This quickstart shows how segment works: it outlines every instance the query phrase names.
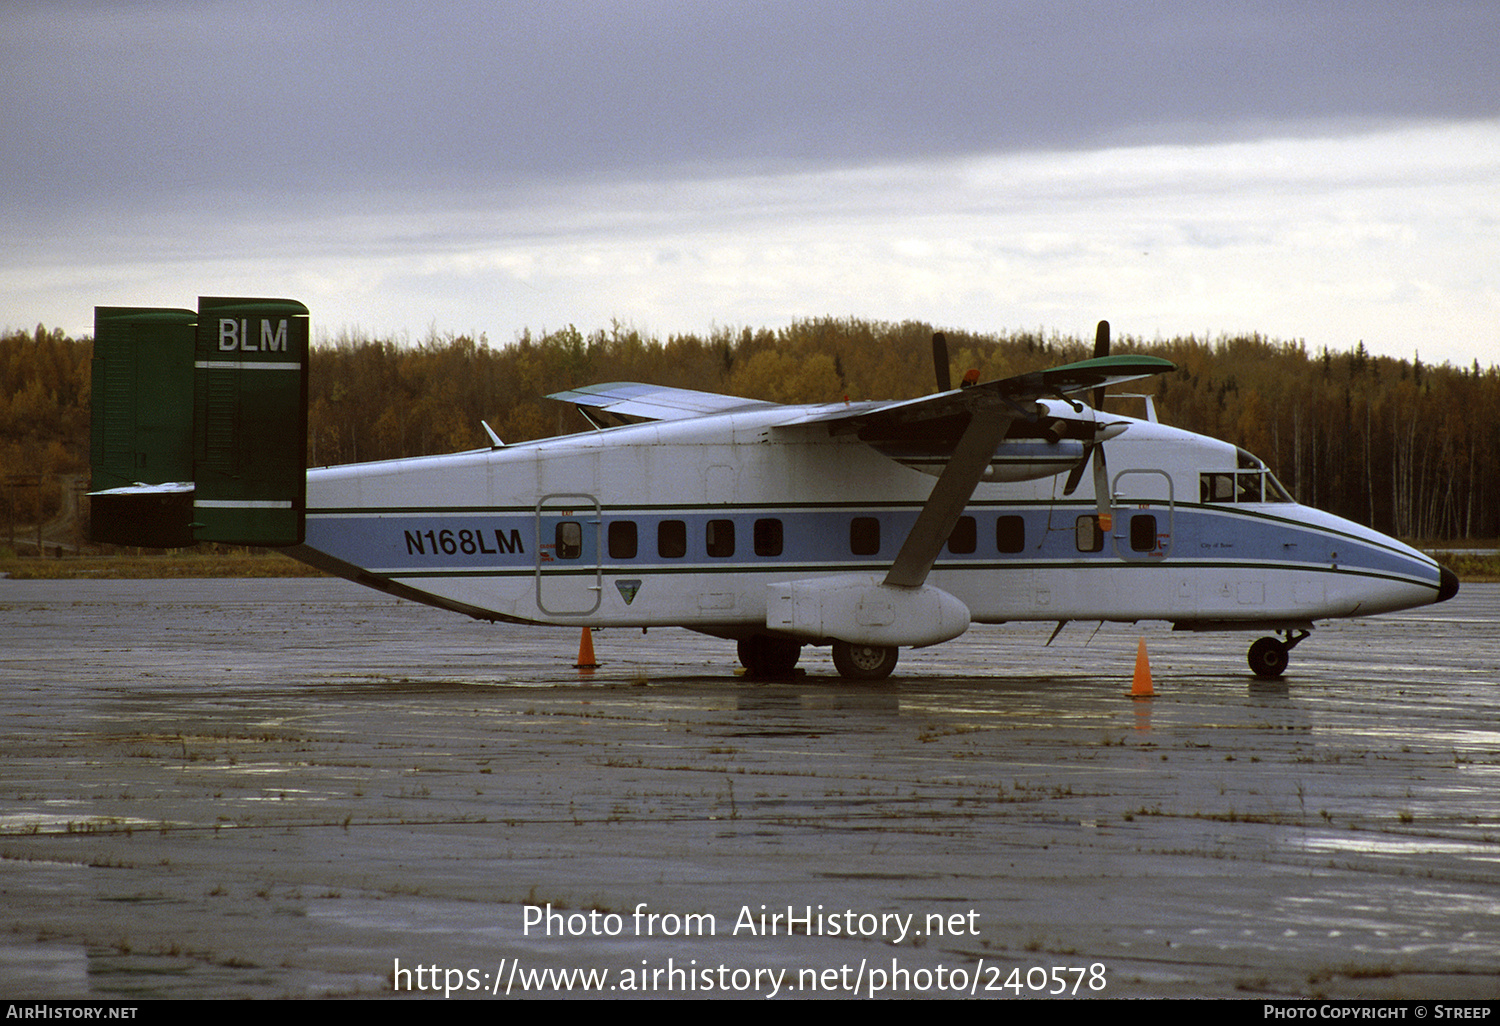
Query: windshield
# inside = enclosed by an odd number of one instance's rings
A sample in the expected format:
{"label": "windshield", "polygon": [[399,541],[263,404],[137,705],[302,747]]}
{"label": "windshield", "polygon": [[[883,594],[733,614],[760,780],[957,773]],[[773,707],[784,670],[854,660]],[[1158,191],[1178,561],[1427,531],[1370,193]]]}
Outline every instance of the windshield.
{"label": "windshield", "polygon": [[1275,503],[1295,501],[1289,492],[1259,458],[1244,449],[1237,449],[1237,469],[1233,471],[1205,472],[1200,475],[1200,501],[1206,503]]}

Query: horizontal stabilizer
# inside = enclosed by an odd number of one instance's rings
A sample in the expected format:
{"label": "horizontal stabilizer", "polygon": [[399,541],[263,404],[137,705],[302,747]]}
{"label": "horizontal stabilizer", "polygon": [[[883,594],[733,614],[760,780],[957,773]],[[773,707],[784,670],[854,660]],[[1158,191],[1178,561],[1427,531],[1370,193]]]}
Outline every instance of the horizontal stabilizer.
{"label": "horizontal stabilizer", "polygon": [[97,543],[131,545],[149,548],[181,548],[193,544],[192,521],[194,486],[188,482],[157,485],[138,485],[90,493],[91,540]]}

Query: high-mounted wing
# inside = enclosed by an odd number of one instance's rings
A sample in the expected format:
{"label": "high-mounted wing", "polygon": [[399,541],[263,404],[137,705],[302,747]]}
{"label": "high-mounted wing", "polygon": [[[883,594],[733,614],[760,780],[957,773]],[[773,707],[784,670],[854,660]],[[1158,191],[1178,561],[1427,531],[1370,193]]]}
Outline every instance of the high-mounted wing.
{"label": "high-mounted wing", "polygon": [[598,428],[648,421],[681,420],[716,414],[774,407],[781,404],[714,393],[629,382],[610,382],[551,394],[547,398],[574,403],[585,417]]}
{"label": "high-mounted wing", "polygon": [[797,424],[830,423],[835,431],[856,430],[869,426],[893,426],[937,422],[945,418],[972,414],[975,410],[991,406],[1009,409],[1018,417],[1031,418],[1034,412],[1022,405],[1044,397],[1065,399],[1068,395],[1136,380],[1176,369],[1174,364],[1161,358],[1139,355],[1108,356],[896,402],[856,405],[848,408],[824,410],[798,420]]}
{"label": "high-mounted wing", "polygon": [[1176,369],[1170,361],[1150,356],[1107,356],[904,401],[816,412],[797,421],[801,424],[827,423],[831,432],[859,431],[861,437],[932,431],[937,437],[958,435],[950,458],[882,583],[903,588],[921,587],[999,446],[1019,421],[1038,426],[1045,414],[1036,399],[1059,398]]}
{"label": "high-mounted wing", "polygon": [[[999,444],[1022,423],[1041,436],[1053,435],[1061,421],[1046,418],[1036,399],[1059,398],[1175,369],[1169,361],[1149,356],[1107,356],[904,401],[847,403],[808,408],[785,407],[789,418],[779,427],[792,428],[824,423],[832,433],[856,432],[870,440],[923,436],[949,453],[945,466],[883,583],[904,588],[920,588],[973,492],[991,464]],[[613,382],[553,393],[547,397],[572,403],[598,428],[645,421],[683,420],[724,413],[777,408],[780,404],[700,391],[627,382]],[[1091,442],[1101,437],[1108,427],[1091,422],[1086,428]]]}
{"label": "high-mounted wing", "polygon": [[[892,427],[921,423],[936,424],[947,418],[966,416],[980,406],[998,402],[1021,416],[1032,416],[1021,403],[1039,398],[1058,397],[1124,382],[1173,369],[1171,362],[1152,357],[1123,355],[1100,358],[904,401],[833,404],[788,417],[787,426],[829,422],[837,432],[877,425]],[[782,404],[716,393],[631,382],[613,382],[586,386],[550,394],[548,398],[575,404],[585,416],[599,427],[646,421],[684,420],[715,414],[773,408]]]}

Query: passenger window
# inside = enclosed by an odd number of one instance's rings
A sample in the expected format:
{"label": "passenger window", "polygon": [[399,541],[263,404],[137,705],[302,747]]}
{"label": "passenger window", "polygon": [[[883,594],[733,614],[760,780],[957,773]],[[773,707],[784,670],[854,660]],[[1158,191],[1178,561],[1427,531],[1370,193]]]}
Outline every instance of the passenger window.
{"label": "passenger window", "polygon": [[582,549],[582,531],[580,522],[564,521],[557,524],[555,531],[555,545],[554,552],[557,559],[576,559],[580,557]]}
{"label": "passenger window", "polygon": [[1017,553],[1023,551],[1025,544],[1025,522],[1023,517],[1014,515],[1006,515],[997,518],[996,527],[996,538],[997,550],[1002,553]]}
{"label": "passenger window", "polygon": [[1154,515],[1145,514],[1132,516],[1130,526],[1130,544],[1133,551],[1140,552],[1154,551],[1156,547],[1157,521]]}
{"label": "passenger window", "polygon": [[877,555],[880,549],[880,523],[875,517],[857,517],[852,519],[850,526],[850,549],[852,554],[864,556]]}
{"label": "passenger window", "polygon": [[1075,525],[1076,548],[1080,552],[1098,552],[1103,550],[1103,535],[1099,527],[1098,515],[1088,515],[1077,518]]}
{"label": "passenger window", "polygon": [[950,553],[957,554],[969,554],[975,552],[977,545],[977,532],[975,518],[967,516],[961,516],[957,521],[948,540],[948,548]]}
{"label": "passenger window", "polygon": [[783,527],[781,519],[765,518],[754,521],[753,542],[755,554],[759,556],[780,556],[783,550]]}
{"label": "passenger window", "polygon": [[608,530],[608,551],[611,559],[631,559],[636,557],[638,549],[637,524],[633,521],[611,521]]}
{"label": "passenger window", "polygon": [[658,553],[663,558],[680,558],[685,556],[687,547],[687,538],[685,522],[680,520],[665,520],[658,523]]}
{"label": "passenger window", "polygon": [[716,519],[708,521],[706,532],[706,547],[708,556],[721,558],[733,556],[735,549],[735,534],[733,521],[725,519]]}

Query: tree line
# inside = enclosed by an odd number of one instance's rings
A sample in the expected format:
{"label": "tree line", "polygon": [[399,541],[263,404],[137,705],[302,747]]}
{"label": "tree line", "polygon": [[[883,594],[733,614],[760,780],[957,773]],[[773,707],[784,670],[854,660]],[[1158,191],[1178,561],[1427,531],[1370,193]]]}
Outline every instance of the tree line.
{"label": "tree line", "polygon": [[[724,328],[658,338],[618,323],[585,334],[574,326],[540,334],[523,330],[510,344],[435,332],[416,342],[346,333],[316,342],[310,358],[308,463],[320,465],[424,455],[488,445],[482,420],[510,443],[580,430],[587,427],[570,405],[544,399],[546,394],[590,383],[632,380],[788,402],[911,397],[934,390],[930,325],[818,317],[777,329]],[[1397,536],[1427,540],[1490,539],[1500,534],[1500,370],[1372,356],[1361,343],[1353,352],[1309,351],[1305,344],[1254,336],[1115,340],[1114,351],[1165,356],[1179,369],[1139,386],[1154,393],[1162,421],[1238,444],[1264,458],[1298,499]],[[39,506],[44,518],[62,509],[68,477],[88,470],[91,340],[40,327],[0,336],[0,476],[13,518]],[[954,378],[973,367],[985,381],[1089,357],[1092,340],[1031,331],[983,334],[948,329]]]}

